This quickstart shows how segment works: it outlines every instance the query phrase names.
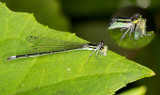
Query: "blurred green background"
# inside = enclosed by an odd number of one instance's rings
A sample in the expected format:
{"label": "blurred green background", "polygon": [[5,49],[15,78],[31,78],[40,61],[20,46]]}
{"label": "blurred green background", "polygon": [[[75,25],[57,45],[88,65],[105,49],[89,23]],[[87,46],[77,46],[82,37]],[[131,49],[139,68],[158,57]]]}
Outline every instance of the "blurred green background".
{"label": "blurred green background", "polygon": [[[0,0],[0,2],[6,3],[6,4],[12,11],[19,12],[26,12],[33,13],[35,17],[38,22],[49,27],[53,29],[75,33],[76,33],[76,35],[82,38],[94,43],[98,43],[100,40],[104,41],[106,45],[108,45],[109,49],[127,58],[139,63],[140,64],[150,68],[151,69],[156,73],[156,76],[149,78],[142,79],[133,83],[128,84],[126,87],[118,91],[117,93],[119,93],[129,89],[143,85],[147,86],[147,91],[146,95],[159,95],[160,83],[160,47],[160,33],[159,35],[160,29],[160,1],[158,0]],[[144,16],[143,17],[147,19],[147,31],[151,31],[155,30],[156,36],[150,44],[143,48],[132,50],[128,50],[118,46],[111,38],[107,30],[107,26],[108,27],[112,17],[117,16],[130,16],[134,14],[135,13],[140,13]]]}

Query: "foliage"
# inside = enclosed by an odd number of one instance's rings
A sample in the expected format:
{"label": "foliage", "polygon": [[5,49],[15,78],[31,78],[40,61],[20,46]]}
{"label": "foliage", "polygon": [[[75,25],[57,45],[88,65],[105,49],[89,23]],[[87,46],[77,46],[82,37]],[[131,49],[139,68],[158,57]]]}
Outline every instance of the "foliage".
{"label": "foliage", "polygon": [[27,48],[31,46],[32,44],[26,41],[26,37],[31,36],[46,37],[50,39],[55,39],[66,42],[64,41],[75,43],[87,43],[89,42],[79,38],[73,34],[66,32],[59,31],[51,29],[36,22],[36,21],[32,14],[17,12],[13,12],[8,9],[4,4],[0,3],[0,38],[1,36],[0,43],[0,77],[0,93],[4,95],[7,94],[62,94],[66,95],[77,94],[87,94],[85,95],[92,94],[103,94],[112,95],[118,90],[123,87],[127,84],[137,80],[145,77],[149,77],[155,75],[153,71],[145,67],[127,59],[109,50],[106,56],[98,56],[99,60],[96,59],[94,55],[89,58],[88,62],[87,61],[88,57],[93,51],[81,50],[76,50],[65,52],[56,53],[51,55],[42,56],[29,58],[24,58],[7,61],[6,58],[10,56],[16,55],[27,54]]}

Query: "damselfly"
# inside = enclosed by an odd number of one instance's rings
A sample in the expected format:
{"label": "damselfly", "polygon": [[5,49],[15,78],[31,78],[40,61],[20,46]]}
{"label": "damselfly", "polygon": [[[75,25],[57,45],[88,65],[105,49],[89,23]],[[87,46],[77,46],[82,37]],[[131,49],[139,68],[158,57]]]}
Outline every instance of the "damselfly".
{"label": "damselfly", "polygon": [[121,41],[128,32],[129,32],[129,36],[132,41],[133,41],[136,46],[137,46],[134,40],[132,39],[131,34],[132,33],[134,33],[134,36],[135,40],[138,40],[140,36],[141,37],[146,36],[146,19],[142,18],[142,17],[141,15],[137,13],[138,14],[135,14],[131,17],[130,18],[126,17],[114,17],[112,20],[112,22],[109,28],[109,29],[113,29],[120,28],[121,30],[121,32],[126,29],[126,31],[123,35],[120,40],[119,45],[121,44]]}
{"label": "damselfly", "polygon": [[[101,55],[105,55],[105,57],[108,49],[108,48],[104,43],[103,41],[99,41],[101,42],[98,44],[99,45],[90,43],[80,44],[74,43],[64,42],[56,40],[52,40],[47,43],[46,39],[32,36],[28,36],[26,40],[31,43],[34,44],[34,45],[30,47],[27,51],[31,52],[29,54],[19,55],[12,56],[7,58],[7,60],[11,60],[19,58],[22,58],[33,57],[45,55],[51,54],[59,52],[62,52],[76,50],[91,50],[93,51],[89,56],[87,60],[87,62],[89,58],[92,54],[96,53],[95,57],[98,59],[97,56],[98,52]],[[49,44],[51,45],[48,45]],[[52,45],[53,44],[55,45]]]}

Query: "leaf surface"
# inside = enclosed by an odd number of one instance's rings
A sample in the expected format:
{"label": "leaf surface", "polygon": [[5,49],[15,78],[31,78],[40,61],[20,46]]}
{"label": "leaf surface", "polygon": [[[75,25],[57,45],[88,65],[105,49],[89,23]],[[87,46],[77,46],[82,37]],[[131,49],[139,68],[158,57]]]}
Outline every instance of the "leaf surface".
{"label": "leaf surface", "polygon": [[26,58],[22,58],[8,61],[6,58],[11,56],[16,55],[26,54],[29,47],[34,44],[28,42],[26,39],[29,36],[46,37],[49,39],[69,42],[76,43],[88,43],[88,41],[82,39],[75,36],[75,34],[54,30],[40,24],[36,21],[32,14],[25,13],[15,12],[10,11],[4,4],[0,3],[0,38],[1,36],[0,43],[0,88],[0,93],[4,95],[7,94],[43,94],[41,95],[48,94],[53,94],[51,95],[60,94],[67,95],[78,94],[89,95],[87,94],[98,95],[111,95],[115,93],[119,89],[123,87],[127,84],[137,80],[145,77],[149,77],[155,74],[153,71],[145,67],[127,59],[109,50],[106,56],[98,56],[99,61],[95,58],[95,54],[91,56],[87,62],[88,56],[94,51],[80,50],[75,50],[64,52],[54,53],[54,54],[36,57]]}

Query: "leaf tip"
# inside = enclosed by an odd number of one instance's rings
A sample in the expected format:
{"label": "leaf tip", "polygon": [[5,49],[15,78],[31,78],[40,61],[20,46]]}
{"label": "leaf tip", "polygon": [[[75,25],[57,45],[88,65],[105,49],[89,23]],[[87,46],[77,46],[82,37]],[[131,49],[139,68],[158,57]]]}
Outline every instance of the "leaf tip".
{"label": "leaf tip", "polygon": [[48,24],[47,26],[46,24],[46,28],[49,28]]}
{"label": "leaf tip", "polygon": [[34,13],[31,13],[31,16],[34,16]]}
{"label": "leaf tip", "polygon": [[126,58],[126,56],[121,56],[124,58]]}
{"label": "leaf tip", "polygon": [[7,7],[7,4],[5,3],[0,2],[1,7],[7,8],[5,9],[9,12],[13,12]]}
{"label": "leaf tip", "polygon": [[152,75],[155,76],[157,74],[154,72],[152,72]]}
{"label": "leaf tip", "polygon": [[34,14],[32,13],[30,13],[29,16],[34,19],[35,19],[34,16]]}
{"label": "leaf tip", "polygon": [[72,35],[75,35],[75,33],[72,33]]}
{"label": "leaf tip", "polygon": [[72,33],[71,35],[72,37],[76,36],[75,33]]}
{"label": "leaf tip", "polygon": [[157,74],[153,71],[151,71],[149,75],[151,76],[155,76]]}

